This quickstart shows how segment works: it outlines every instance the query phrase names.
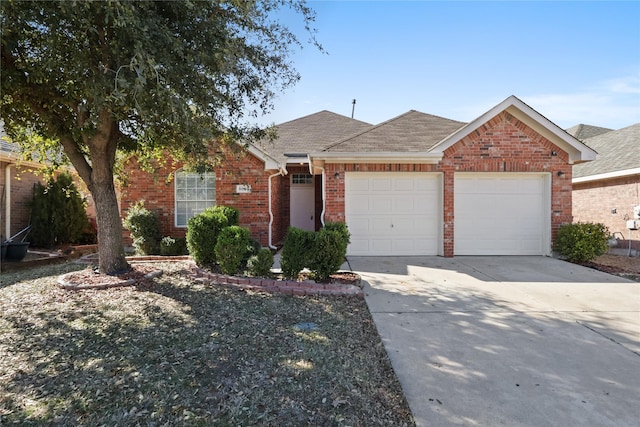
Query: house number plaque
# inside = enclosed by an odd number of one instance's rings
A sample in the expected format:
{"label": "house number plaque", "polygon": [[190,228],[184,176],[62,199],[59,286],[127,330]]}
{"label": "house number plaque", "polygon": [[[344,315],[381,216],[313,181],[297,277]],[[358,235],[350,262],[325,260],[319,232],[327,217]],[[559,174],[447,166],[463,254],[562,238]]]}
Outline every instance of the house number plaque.
{"label": "house number plaque", "polygon": [[241,194],[248,194],[252,192],[252,188],[251,185],[245,184],[239,184],[237,185],[236,186],[236,193]]}

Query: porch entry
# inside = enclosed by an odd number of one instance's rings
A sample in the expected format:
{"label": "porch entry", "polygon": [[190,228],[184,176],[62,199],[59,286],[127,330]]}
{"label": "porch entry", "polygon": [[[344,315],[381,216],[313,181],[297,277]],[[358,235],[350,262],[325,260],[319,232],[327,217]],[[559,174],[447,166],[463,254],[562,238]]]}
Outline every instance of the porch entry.
{"label": "porch entry", "polygon": [[290,225],[304,230],[315,231],[315,202],[314,175],[303,173],[292,173],[290,180]]}

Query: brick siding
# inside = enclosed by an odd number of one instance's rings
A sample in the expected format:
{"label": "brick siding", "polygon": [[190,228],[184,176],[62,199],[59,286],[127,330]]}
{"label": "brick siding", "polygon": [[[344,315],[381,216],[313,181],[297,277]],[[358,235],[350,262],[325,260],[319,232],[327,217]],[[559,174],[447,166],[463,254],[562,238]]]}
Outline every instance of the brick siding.
{"label": "brick siding", "polygon": [[[250,230],[251,236],[264,246],[268,245],[269,210],[268,201],[268,178],[273,172],[265,171],[263,162],[247,152],[226,149],[223,153],[222,167],[216,169],[216,204],[234,207],[240,211],[240,224]],[[153,175],[142,170],[133,159],[127,166],[128,184],[121,190],[121,217],[125,217],[129,208],[139,200],[144,200],[147,208],[156,212],[161,220],[161,232],[162,236],[185,237],[186,227],[175,227],[175,200],[174,181],[165,179],[172,173],[180,169],[183,165],[175,161],[159,167]],[[282,192],[281,177],[273,177],[274,212],[281,208],[279,201]],[[277,214],[274,218],[274,242],[282,237],[282,220]],[[236,193],[236,185],[251,185],[251,192],[244,194]],[[128,232],[123,230],[126,243],[131,242]]]}
{"label": "brick siding", "polygon": [[454,178],[455,172],[551,172],[552,182],[551,211],[552,240],[561,224],[572,222],[571,203],[571,167],[568,163],[568,155],[563,151],[510,114],[502,112],[454,145],[445,151],[440,165],[423,164],[325,164],[327,197],[325,218],[329,221],[345,221],[344,184],[344,173],[353,171],[370,172],[442,172],[444,189],[443,201],[444,209],[443,240],[443,252],[445,257],[452,257],[454,253]]}
{"label": "brick siding", "polygon": [[[633,219],[633,207],[640,205],[640,174],[612,179],[579,183],[573,184],[573,216],[575,222],[589,222],[602,223],[607,226],[609,230],[619,241],[619,247],[626,249],[629,247],[629,231],[626,227],[626,219]],[[631,238],[631,248],[640,251],[640,231],[632,231]]]}
{"label": "brick siding", "polygon": [[554,239],[560,225],[572,222],[571,185],[572,168],[568,163],[568,154],[509,113],[502,112],[445,151],[440,169],[444,174],[444,213],[445,221],[443,233],[445,246],[444,251],[445,256],[453,256],[454,229],[453,224],[454,210],[453,201],[454,197],[453,176],[456,172],[551,172],[551,238]]}
{"label": "brick siding", "polygon": [[[5,211],[6,207],[6,175],[7,162],[0,162],[0,196],[1,200],[0,213],[0,240],[4,240],[12,236],[29,225],[31,216],[31,209],[30,205],[33,197],[33,190],[36,183],[46,184],[47,177],[41,174],[37,174],[34,168],[21,165],[11,164],[11,192],[10,196],[11,202],[11,216],[10,235],[5,237],[6,219]],[[90,219],[95,218],[95,210],[93,206],[92,200],[84,184],[79,177],[74,176],[74,182],[81,196],[85,198],[87,202],[87,214]]]}

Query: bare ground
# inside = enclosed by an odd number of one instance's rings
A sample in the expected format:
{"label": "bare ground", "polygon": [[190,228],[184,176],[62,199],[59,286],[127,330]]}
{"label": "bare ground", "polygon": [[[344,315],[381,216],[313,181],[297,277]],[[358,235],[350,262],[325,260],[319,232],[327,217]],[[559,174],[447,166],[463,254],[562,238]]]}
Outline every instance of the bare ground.
{"label": "bare ground", "polygon": [[640,281],[640,257],[628,256],[621,255],[605,254],[584,265],[593,268],[609,273],[629,278],[633,280]]}

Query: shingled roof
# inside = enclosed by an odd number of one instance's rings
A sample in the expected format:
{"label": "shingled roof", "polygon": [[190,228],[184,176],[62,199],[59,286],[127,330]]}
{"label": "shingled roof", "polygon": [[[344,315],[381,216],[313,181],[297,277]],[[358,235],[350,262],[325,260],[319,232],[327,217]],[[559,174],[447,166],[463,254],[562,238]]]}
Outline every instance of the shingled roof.
{"label": "shingled roof", "polygon": [[586,139],[594,137],[609,132],[613,131],[613,129],[606,128],[583,124],[579,124],[565,130],[570,134],[579,140],[583,141]]}
{"label": "shingled roof", "polygon": [[334,113],[326,110],[277,125],[277,138],[273,142],[265,141],[254,144],[280,162],[286,163],[288,156],[285,154],[304,154],[317,151],[334,142],[372,127],[371,124]]}
{"label": "shingled roof", "polygon": [[328,146],[322,151],[331,152],[426,152],[444,138],[465,125],[465,123],[419,112],[413,109],[406,113],[363,131],[358,134],[348,137]]}
{"label": "shingled roof", "polygon": [[591,148],[598,152],[596,160],[591,162],[575,165],[573,168],[573,178],[578,178],[634,169],[640,169],[640,123],[618,130],[612,131],[593,137],[587,139],[583,142]]}

